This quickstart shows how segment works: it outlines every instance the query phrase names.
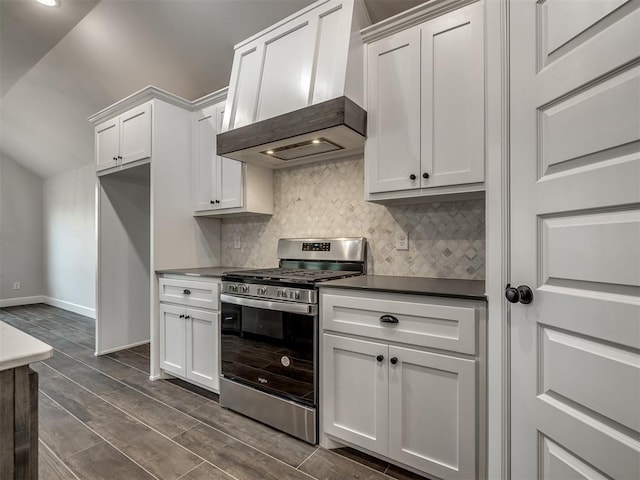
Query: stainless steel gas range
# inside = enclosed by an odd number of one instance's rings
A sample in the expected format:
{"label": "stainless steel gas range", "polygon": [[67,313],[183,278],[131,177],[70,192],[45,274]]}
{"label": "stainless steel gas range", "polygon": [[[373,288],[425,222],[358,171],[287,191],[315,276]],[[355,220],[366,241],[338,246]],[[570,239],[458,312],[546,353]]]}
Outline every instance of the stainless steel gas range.
{"label": "stainless steel gas range", "polygon": [[366,263],[366,239],[353,238],[281,239],[278,244],[279,268],[226,272],[222,278],[221,365],[220,404],[313,444],[317,444],[318,366],[318,298],[317,283],[365,273]]}

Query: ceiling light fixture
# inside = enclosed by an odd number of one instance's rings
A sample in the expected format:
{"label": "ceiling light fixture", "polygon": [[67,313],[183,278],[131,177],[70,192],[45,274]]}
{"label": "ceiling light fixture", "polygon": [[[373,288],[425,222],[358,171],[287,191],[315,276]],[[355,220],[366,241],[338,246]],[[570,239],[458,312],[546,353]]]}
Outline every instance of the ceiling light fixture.
{"label": "ceiling light fixture", "polygon": [[37,2],[46,6],[53,7],[58,6],[60,0],[36,0]]}

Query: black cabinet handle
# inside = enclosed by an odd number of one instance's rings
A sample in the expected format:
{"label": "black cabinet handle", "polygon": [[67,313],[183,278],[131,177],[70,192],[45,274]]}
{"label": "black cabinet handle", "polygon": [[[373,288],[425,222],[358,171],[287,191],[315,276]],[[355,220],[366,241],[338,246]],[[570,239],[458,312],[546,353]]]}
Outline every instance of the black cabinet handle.
{"label": "black cabinet handle", "polygon": [[180,318],[184,318],[186,316],[182,314],[178,317]]}
{"label": "black cabinet handle", "polygon": [[423,178],[426,179],[430,178],[429,177],[429,173],[425,172],[423,174]]}
{"label": "black cabinet handle", "polygon": [[215,203],[218,204],[220,203],[220,200],[216,200]]}
{"label": "black cabinet handle", "polygon": [[384,356],[380,354],[376,356],[376,360],[379,362],[382,362],[384,360]]}
{"label": "black cabinet handle", "polygon": [[215,201],[214,200],[210,200],[210,204],[215,204]]}
{"label": "black cabinet handle", "polygon": [[393,357],[390,359],[390,363],[394,365],[396,365],[398,363],[398,359],[397,357]]}
{"label": "black cabinet handle", "polygon": [[190,319],[190,317],[191,316],[187,315],[186,314],[185,319]]}
{"label": "black cabinet handle", "polygon": [[391,315],[384,315],[380,317],[380,320],[382,323],[397,324],[399,323],[399,320],[395,317]]}
{"label": "black cabinet handle", "polygon": [[184,289],[183,292],[183,294],[187,295],[191,294],[191,291],[188,289]]}
{"label": "black cabinet handle", "polygon": [[411,181],[416,180],[416,176],[415,174],[411,174],[409,178],[410,178]]}
{"label": "black cabinet handle", "polygon": [[118,159],[122,160],[122,155],[121,157],[119,154]]}

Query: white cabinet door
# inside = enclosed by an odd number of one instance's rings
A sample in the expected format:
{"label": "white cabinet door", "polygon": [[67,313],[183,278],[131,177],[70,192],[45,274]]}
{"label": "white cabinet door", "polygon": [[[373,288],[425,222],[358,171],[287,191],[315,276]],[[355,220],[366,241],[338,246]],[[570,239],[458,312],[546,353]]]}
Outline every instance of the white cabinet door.
{"label": "white cabinet door", "polygon": [[[382,455],[387,455],[388,445],[388,345],[325,334],[323,334],[323,392],[324,432]],[[379,355],[383,358],[378,361]]]}
{"label": "white cabinet door", "polygon": [[216,187],[216,134],[217,110],[216,106],[212,106],[195,113],[193,123],[193,158],[194,206],[195,211],[200,211],[209,210],[216,207],[214,191]]}
{"label": "white cabinet door", "polygon": [[168,372],[182,376],[186,376],[186,336],[185,317],[187,313],[187,308],[169,305],[160,304],[160,367]]}
{"label": "white cabinet door", "polygon": [[95,140],[97,171],[114,167],[118,164],[119,146],[119,131],[120,127],[119,118],[117,117],[100,124],[95,127]]}
{"label": "white cabinet door", "polygon": [[484,181],[484,81],[483,5],[478,3],[427,22],[421,27],[422,83],[421,157],[422,169],[420,180],[423,187],[449,186]]}
{"label": "white cabinet door", "polygon": [[195,114],[193,125],[193,156],[194,208],[196,212],[243,207],[243,186],[244,182],[242,162],[222,157],[216,155],[216,135],[221,129],[224,112],[224,104],[218,104],[206,108]]}
{"label": "white cabinet door", "polygon": [[123,164],[151,157],[152,118],[151,120],[152,105],[148,103],[135,108],[120,116],[120,155],[121,163]]}
{"label": "white cabinet door", "polygon": [[[217,194],[216,199],[220,201],[216,204],[216,208],[234,208],[243,206],[243,186],[244,182],[243,173],[243,164],[238,161],[224,157],[216,156],[216,168],[215,172],[216,176],[216,190]],[[224,114],[224,104],[220,104],[216,111],[216,122],[217,132],[221,131]],[[214,149],[216,144],[214,135]]]}
{"label": "white cabinet door", "polygon": [[219,392],[219,350],[218,343],[219,313],[195,309],[187,309],[187,339],[186,350],[187,354],[186,365],[186,377],[215,390]]}
{"label": "white cabinet door", "polygon": [[465,479],[476,478],[476,394],[475,361],[389,345],[389,457],[418,469],[444,479]]}
{"label": "white cabinet door", "polygon": [[365,148],[367,168],[368,192],[383,192],[416,188],[420,187],[420,74],[420,29],[415,27],[370,44],[368,50],[368,136]]}

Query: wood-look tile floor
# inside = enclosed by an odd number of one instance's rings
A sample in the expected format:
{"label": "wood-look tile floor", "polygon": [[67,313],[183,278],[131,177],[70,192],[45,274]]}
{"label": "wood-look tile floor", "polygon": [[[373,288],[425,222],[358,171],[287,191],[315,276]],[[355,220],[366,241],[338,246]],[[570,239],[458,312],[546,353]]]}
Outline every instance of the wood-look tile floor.
{"label": "wood-look tile floor", "polygon": [[39,374],[40,389],[39,404],[40,435],[39,466],[41,480],[76,479],[136,480],[140,479],[223,480],[340,480],[357,479],[361,480],[418,479],[422,477],[349,449],[328,450],[310,445],[219,406],[214,395],[193,389],[178,381],[149,381],[149,346],[145,345],[99,357],[94,356],[94,320],[80,315],[43,304],[0,308],[1,320],[51,345],[54,349],[53,358],[31,365]]}

